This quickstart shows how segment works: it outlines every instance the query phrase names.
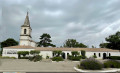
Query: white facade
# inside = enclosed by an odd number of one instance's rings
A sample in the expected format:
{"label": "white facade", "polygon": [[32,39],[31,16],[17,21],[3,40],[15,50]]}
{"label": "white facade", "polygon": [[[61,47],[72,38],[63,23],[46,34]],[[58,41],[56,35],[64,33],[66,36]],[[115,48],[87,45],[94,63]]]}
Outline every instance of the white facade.
{"label": "white facade", "polygon": [[6,56],[10,57],[14,57],[18,58],[18,56],[17,52],[20,51],[29,51],[30,53],[31,50],[35,50],[33,49],[3,49],[2,56],[6,57]]}
{"label": "white facade", "polygon": [[[97,59],[103,59],[105,53],[106,55],[106,57],[113,56],[120,56],[120,52],[87,52],[86,50],[86,57],[88,58],[93,56],[94,55],[98,56],[97,57]],[[15,57],[18,58],[18,56],[17,52],[20,51],[29,51],[30,52],[32,50],[36,50],[32,48],[30,49],[26,48],[28,49],[23,48],[25,49],[20,48],[22,49],[14,49],[16,48],[12,49],[6,48],[8,49],[4,48],[3,51],[2,57],[3,56]],[[42,55],[43,58],[46,58],[48,55],[50,58],[54,57],[53,52],[54,51],[40,51],[40,54],[38,55]],[[64,54],[65,58],[66,60],[67,58],[67,57],[69,54],[70,56],[72,51],[62,51],[65,55]],[[81,56],[81,51],[78,51],[80,54]]]}

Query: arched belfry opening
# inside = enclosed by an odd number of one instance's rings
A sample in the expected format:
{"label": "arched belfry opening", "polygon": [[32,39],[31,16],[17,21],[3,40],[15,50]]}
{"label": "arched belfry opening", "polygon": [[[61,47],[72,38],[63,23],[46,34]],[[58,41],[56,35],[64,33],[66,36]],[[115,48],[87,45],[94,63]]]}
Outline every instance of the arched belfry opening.
{"label": "arched belfry opening", "polygon": [[24,34],[26,34],[27,30],[25,28],[24,30]]}

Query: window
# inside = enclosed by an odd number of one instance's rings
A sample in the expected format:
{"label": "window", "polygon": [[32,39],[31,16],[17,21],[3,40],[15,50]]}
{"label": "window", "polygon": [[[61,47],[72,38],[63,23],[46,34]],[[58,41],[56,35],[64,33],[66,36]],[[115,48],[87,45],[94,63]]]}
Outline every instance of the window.
{"label": "window", "polygon": [[96,55],[96,53],[93,54]]}
{"label": "window", "polygon": [[7,54],[17,54],[17,51],[15,50],[9,50],[8,49]]}
{"label": "window", "polygon": [[24,34],[26,34],[27,30],[25,28],[24,30]]}
{"label": "window", "polygon": [[111,56],[110,52],[109,55],[110,56]]}
{"label": "window", "polygon": [[99,57],[101,57],[101,54],[99,52]]}

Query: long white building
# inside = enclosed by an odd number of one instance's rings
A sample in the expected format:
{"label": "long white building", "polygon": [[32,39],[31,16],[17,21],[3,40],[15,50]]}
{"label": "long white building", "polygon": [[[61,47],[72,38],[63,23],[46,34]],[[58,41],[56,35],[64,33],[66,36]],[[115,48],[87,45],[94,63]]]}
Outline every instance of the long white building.
{"label": "long white building", "polygon": [[41,54],[43,58],[47,58],[45,57],[48,56],[51,58],[54,56],[53,51],[57,50],[61,50],[64,54],[61,56],[65,59],[67,59],[67,57],[69,54],[70,56],[72,51],[76,51],[80,52],[81,55],[81,50],[85,50],[86,52],[86,57],[89,57],[87,58],[94,56],[92,55],[96,55],[98,59],[102,59],[107,57],[110,56],[120,56],[120,52],[119,50],[115,50],[104,48],[55,48],[49,47],[45,48],[41,47],[36,47],[36,42],[33,41],[32,38],[31,34],[32,30],[31,26],[30,25],[29,19],[28,12],[27,13],[24,23],[21,27],[20,40],[20,44],[19,46],[15,46],[5,47],[3,49],[2,56],[6,56],[19,58],[18,57],[18,56],[17,52],[20,51],[24,51],[39,50],[40,52],[40,56]]}

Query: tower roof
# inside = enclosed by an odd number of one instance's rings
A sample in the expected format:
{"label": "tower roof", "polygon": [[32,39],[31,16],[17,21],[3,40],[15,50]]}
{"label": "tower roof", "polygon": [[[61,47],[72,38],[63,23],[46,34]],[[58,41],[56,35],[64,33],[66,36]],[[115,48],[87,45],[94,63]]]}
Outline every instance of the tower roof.
{"label": "tower roof", "polygon": [[27,14],[23,25],[21,26],[24,27],[24,26],[27,27],[25,26],[30,27],[29,16],[27,11]]}

